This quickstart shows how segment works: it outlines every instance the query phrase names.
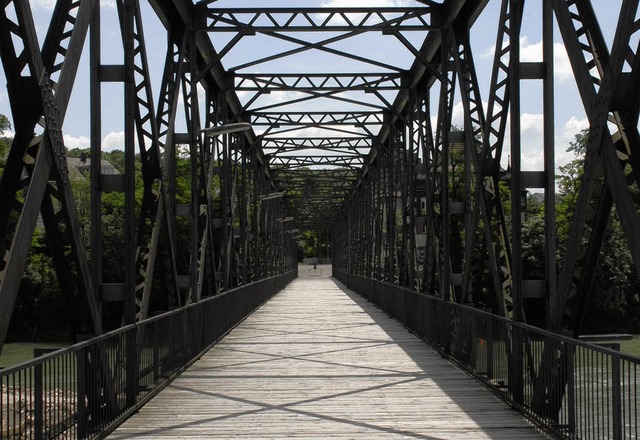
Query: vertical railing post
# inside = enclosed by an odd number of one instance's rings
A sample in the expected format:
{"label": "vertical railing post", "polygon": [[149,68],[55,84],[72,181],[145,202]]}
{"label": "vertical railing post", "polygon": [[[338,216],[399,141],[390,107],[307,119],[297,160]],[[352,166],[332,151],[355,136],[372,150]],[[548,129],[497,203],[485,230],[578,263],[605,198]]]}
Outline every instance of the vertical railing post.
{"label": "vertical railing post", "polygon": [[137,333],[138,327],[136,326],[131,328],[125,333],[126,347],[126,357],[125,361],[126,365],[126,407],[129,408],[135,405],[138,391],[138,364],[137,339]]}
{"label": "vertical railing post", "polygon": [[154,384],[158,380],[160,376],[159,365],[159,345],[161,338],[159,338],[159,333],[160,321],[155,321],[150,325],[151,330],[152,348],[152,368],[153,370],[152,375],[152,379]]}
{"label": "vertical railing post", "polygon": [[441,314],[442,318],[442,323],[440,331],[442,335],[442,341],[444,353],[448,355],[451,353],[451,328],[452,320],[450,304],[447,300],[442,300],[441,303],[445,312]]}
{"label": "vertical railing post", "polygon": [[565,360],[567,383],[567,406],[568,428],[570,434],[575,434],[576,426],[576,417],[575,408],[576,410],[575,393],[576,391],[575,386],[575,351],[576,347],[572,344],[566,342],[564,345]]}
{"label": "vertical railing post", "polygon": [[34,366],[34,417],[34,438],[37,440],[41,440],[43,437],[43,420],[44,416],[43,393],[43,367],[42,363],[39,363]]}
{"label": "vertical railing post", "polygon": [[487,327],[486,350],[486,361],[487,375],[488,379],[494,379],[494,347],[493,326],[494,320],[488,317],[487,322]]}
{"label": "vertical railing post", "polygon": [[86,402],[87,388],[87,348],[82,348],[76,352],[76,402],[77,424],[77,438],[84,438],[86,434],[86,426],[87,414],[85,400]]}
{"label": "vertical railing post", "polygon": [[614,354],[611,358],[612,367],[611,372],[612,411],[612,430],[613,428],[612,436],[613,440],[622,440],[622,425],[623,419],[622,415],[621,392],[621,382],[620,359],[619,354]]}
{"label": "vertical railing post", "polygon": [[523,371],[524,365],[522,341],[522,333],[521,328],[511,323],[510,351],[511,351],[509,358],[509,386],[514,402],[518,404],[524,403],[524,394]]}

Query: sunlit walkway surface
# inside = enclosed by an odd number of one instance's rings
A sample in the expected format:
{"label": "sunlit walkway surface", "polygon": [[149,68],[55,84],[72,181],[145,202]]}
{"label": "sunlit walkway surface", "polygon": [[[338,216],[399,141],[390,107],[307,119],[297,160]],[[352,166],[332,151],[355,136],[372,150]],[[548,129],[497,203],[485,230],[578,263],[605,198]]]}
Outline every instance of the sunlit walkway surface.
{"label": "sunlit walkway surface", "polygon": [[302,267],[298,279],[251,316],[115,432],[109,438],[241,438],[252,439],[301,438],[346,438],[365,439],[388,438],[449,439],[532,439],[543,438],[520,415],[462,372],[456,369],[398,323],[333,279],[328,278],[330,267],[320,267],[315,271]]}

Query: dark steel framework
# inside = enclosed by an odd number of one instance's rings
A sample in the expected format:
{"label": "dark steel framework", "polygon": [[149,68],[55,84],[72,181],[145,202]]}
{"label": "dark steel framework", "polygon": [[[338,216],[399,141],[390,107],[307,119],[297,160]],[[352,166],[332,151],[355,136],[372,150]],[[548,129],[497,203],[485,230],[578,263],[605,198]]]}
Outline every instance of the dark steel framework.
{"label": "dark steel framework", "polygon": [[[527,301],[545,302],[547,329],[577,331],[584,313],[607,223],[614,208],[625,232],[636,270],[640,275],[640,222],[637,195],[640,183],[638,0],[622,0],[615,38],[609,50],[589,0],[529,1],[541,8],[542,61],[522,62],[518,53],[525,0],[502,0],[490,84],[482,99],[469,32],[489,0],[422,0],[409,7],[361,8],[260,7],[224,8],[214,1],[149,0],[167,34],[167,53],[159,91],[152,88],[139,0],[116,0],[124,57],[119,65],[105,64],[101,58],[101,11],[97,1],[58,0],[42,48],[38,43],[29,1],[3,1],[0,8],[0,55],[6,78],[15,132],[0,185],[0,344],[5,338],[37,219],[40,214],[75,335],[104,332],[102,311],[106,303],[120,303],[122,325],[287,271],[296,265],[294,231],[311,230],[331,237],[336,271],[387,282],[463,304],[473,304],[519,322],[527,321]],[[554,20],[562,37],[590,126],[584,175],[562,268],[556,268],[554,121]],[[84,245],[69,176],[62,132],[84,45],[89,47],[91,118],[91,228],[89,247]],[[106,83],[120,84],[123,96],[125,171],[121,176],[101,174],[102,87]],[[545,234],[544,277],[526,280],[523,272],[522,199],[527,189],[544,189]],[[120,283],[102,283],[103,192],[124,193],[124,273]],[[520,90],[533,80],[541,84],[544,115],[543,169],[522,171]],[[404,49],[408,64],[384,53],[369,57],[348,49],[363,35],[375,35]],[[353,70],[333,72],[330,64],[280,72],[272,69],[303,53],[340,58]],[[189,157],[187,203],[177,203],[176,157]],[[203,128],[241,122],[253,124],[253,131],[205,137]],[[272,54],[246,53],[245,40],[258,37],[275,42]],[[465,120],[462,127],[452,126],[454,105],[461,101]],[[501,186],[509,193],[510,215],[506,216]],[[189,241],[177,240],[177,228],[188,228]],[[506,170],[499,165],[507,153],[511,164]],[[142,184],[136,183],[136,165],[142,169]]]}

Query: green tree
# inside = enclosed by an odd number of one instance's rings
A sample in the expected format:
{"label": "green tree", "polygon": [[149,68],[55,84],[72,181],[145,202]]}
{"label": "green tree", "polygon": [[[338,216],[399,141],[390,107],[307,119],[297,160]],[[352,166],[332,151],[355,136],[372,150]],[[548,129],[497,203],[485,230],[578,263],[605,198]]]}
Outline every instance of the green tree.
{"label": "green tree", "polygon": [[0,115],[0,136],[3,136],[5,131],[11,129],[11,125],[9,120],[5,115],[1,114]]}
{"label": "green tree", "polygon": [[557,207],[557,220],[558,234],[560,239],[567,237],[569,228],[572,220],[576,205],[580,186],[580,181],[583,173],[584,165],[584,158],[588,136],[588,130],[584,129],[580,133],[576,134],[567,151],[574,153],[574,159],[559,168],[561,173],[560,175],[556,176],[560,195],[560,201]]}
{"label": "green tree", "polygon": [[0,177],[4,169],[6,158],[7,151],[10,144],[10,139],[4,136],[6,131],[11,129],[11,125],[9,119],[4,115],[0,113]]}
{"label": "green tree", "polygon": [[[635,332],[640,331],[640,325],[638,313],[640,309],[640,283],[633,267],[633,262],[626,238],[619,221],[615,207],[611,212],[600,253],[584,321],[582,327],[582,333]],[[581,177],[584,171],[584,159],[588,137],[588,130],[584,130],[577,134],[567,151],[574,152],[574,159],[560,168],[561,173],[557,178],[559,189],[559,201],[557,205],[557,223],[559,256],[564,255],[568,238],[568,233],[573,217],[580,188]],[[558,262],[558,268],[562,267],[563,262],[561,257]],[[587,223],[592,224],[594,213]],[[638,194],[634,194],[635,199],[639,199]],[[585,247],[587,238],[583,237]]]}

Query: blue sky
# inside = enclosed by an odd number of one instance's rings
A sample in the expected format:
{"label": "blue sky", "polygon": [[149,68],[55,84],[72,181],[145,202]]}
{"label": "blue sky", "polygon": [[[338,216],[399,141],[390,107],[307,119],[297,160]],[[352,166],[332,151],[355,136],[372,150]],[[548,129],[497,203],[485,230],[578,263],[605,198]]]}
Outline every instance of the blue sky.
{"label": "blue sky", "polygon": [[[558,165],[572,158],[565,151],[574,135],[588,125],[562,45],[559,33],[556,28],[556,152]],[[531,170],[541,169],[542,157],[540,150],[542,139],[541,108],[541,82],[527,80],[522,87],[523,168]],[[63,129],[67,147],[87,147],[89,142],[88,55],[86,48]],[[492,61],[492,48],[495,42],[500,0],[491,0],[472,31],[474,54],[483,100],[487,100]],[[122,147],[122,85],[106,83],[103,87],[103,148],[107,150]],[[158,91],[166,47],[164,30],[146,2],[142,0],[141,5],[145,20],[144,25],[154,93]],[[373,34],[332,46],[365,56],[410,65],[412,59],[406,50],[396,44],[383,42]],[[542,0],[528,0],[526,6],[521,43],[522,61],[541,60],[541,25],[540,12]],[[101,0],[103,20],[103,64],[122,63],[122,49],[113,0]],[[261,0],[259,4],[269,7],[292,5],[305,6],[359,6],[364,7],[398,5],[415,6],[416,2],[393,0],[359,0],[273,1]],[[268,53],[285,44],[255,37],[245,39],[223,62],[226,67],[238,65],[255,53]],[[606,38],[610,44],[613,37],[621,0],[592,0]],[[313,63],[322,62],[321,58],[305,54],[290,60],[258,66],[254,71],[268,71],[274,69],[295,71],[313,68]],[[30,0],[39,37],[43,39],[55,1],[51,0]],[[0,71],[0,112],[12,119],[6,91],[4,73]],[[221,0],[213,4],[218,7],[256,6],[256,0]],[[339,71],[360,70],[343,59],[333,58],[329,70]],[[267,96],[261,100],[266,104],[286,98],[275,93]],[[456,116],[458,125],[462,125],[461,105],[457,106]],[[222,42],[225,36],[215,36],[214,43]],[[423,36],[418,34],[413,37],[417,45]],[[253,53],[246,57],[248,51]]]}

